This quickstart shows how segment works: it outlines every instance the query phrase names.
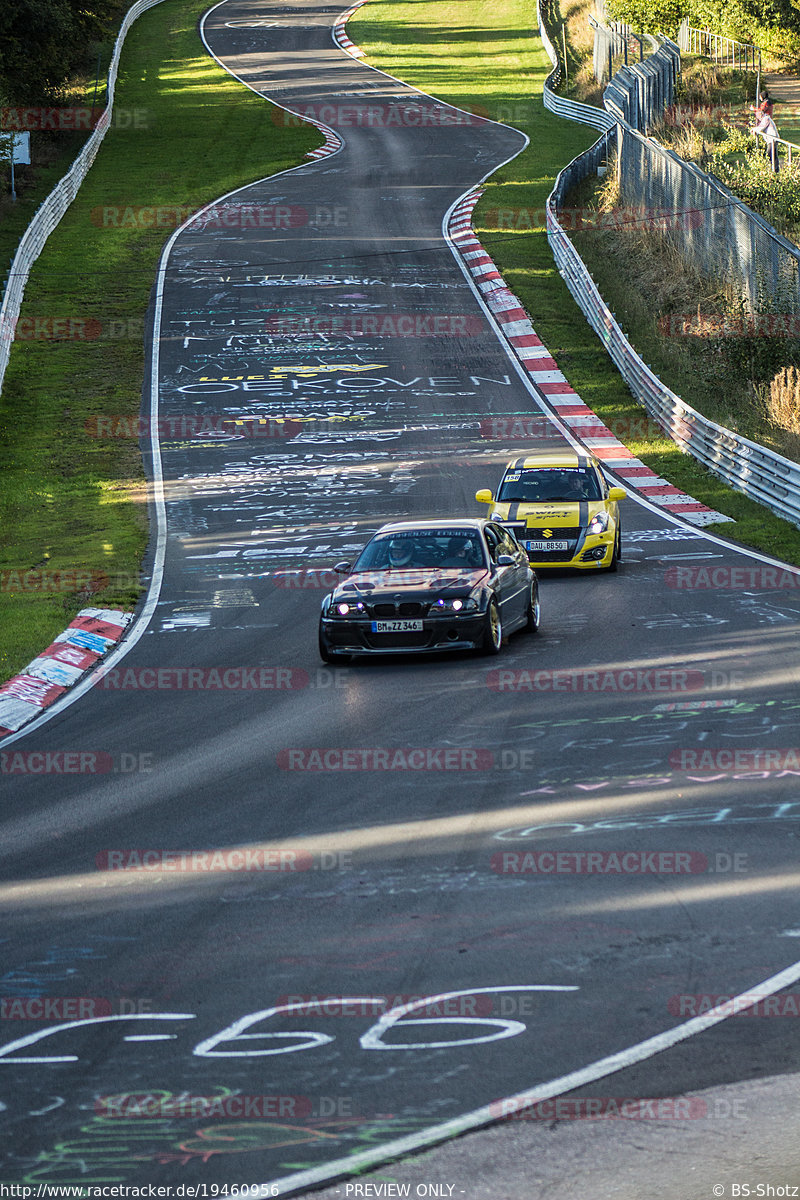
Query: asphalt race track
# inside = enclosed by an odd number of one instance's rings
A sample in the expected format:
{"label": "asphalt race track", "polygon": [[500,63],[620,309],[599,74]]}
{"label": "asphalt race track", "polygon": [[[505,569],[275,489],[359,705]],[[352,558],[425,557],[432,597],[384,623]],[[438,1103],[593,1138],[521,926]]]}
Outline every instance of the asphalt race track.
{"label": "asphalt race track", "polygon": [[[797,1070],[800,978],[798,688],[799,577],[632,498],[624,502],[624,566],[618,575],[544,577],[542,632],[512,637],[499,658],[376,659],[325,668],[316,654],[317,613],[335,562],[350,557],[377,526],[394,517],[478,514],[474,491],[496,485],[502,464],[531,444],[487,434],[491,417],[539,413],[530,387],[495,334],[442,233],[443,216],[469,187],[524,148],[522,134],[428,99],[345,56],[330,40],[337,8],[227,0],[204,21],[208,49],[248,86],[335,129],[343,144],[336,153],[238,191],[169,242],[152,309],[158,404],[145,450],[154,490],[151,590],[145,613],[103,677],[26,734],[6,740],[0,854],[2,1179],[12,1183],[208,1185],[275,1183],[269,1195],[303,1189],[379,1156],[396,1140],[433,1137],[502,1115],[504,1097],[574,1093],[607,1106],[616,1098],[655,1098]],[[774,996],[749,1015],[686,1023],[769,980]],[[563,441],[554,426],[536,444]]]}

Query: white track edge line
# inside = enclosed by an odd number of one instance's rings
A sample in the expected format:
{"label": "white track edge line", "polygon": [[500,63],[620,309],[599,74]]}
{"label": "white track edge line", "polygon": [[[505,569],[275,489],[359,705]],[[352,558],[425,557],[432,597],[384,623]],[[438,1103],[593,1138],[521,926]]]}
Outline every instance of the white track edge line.
{"label": "white track edge line", "polygon": [[[156,516],[156,538],[152,575],[141,611],[134,615],[133,621],[112,651],[92,668],[70,691],[18,730],[0,739],[0,746],[8,746],[33,732],[81,698],[118,662],[136,645],[146,631],[154,615],[161,593],[167,541],[167,527],[163,480],[163,469],[157,431],[159,402],[158,385],[160,358],[159,352],[163,290],[168,261],[175,241],[188,226],[204,213],[238,193],[281,176],[312,167],[325,159],[316,159],[250,182],[215,198],[197,210],[171,235],[162,251],[156,271],[150,378],[150,450],[153,464],[152,499]],[[227,68],[213,53],[206,42],[204,24],[207,17],[228,0],[221,0],[204,14],[200,24],[200,36],[210,56],[229,74],[262,99],[294,115],[301,115],[266,97]],[[340,136],[321,123],[303,118],[319,129]],[[343,148],[344,139],[339,138],[340,145],[325,155],[329,159]]]}
{"label": "white track edge line", "polygon": [[264,1194],[285,1195],[319,1185],[427,1147],[490,1124],[501,1124],[504,1118],[498,1114],[497,1107],[508,1105],[511,1112],[521,1110],[633,1066],[748,1009],[766,997],[774,994],[800,979],[800,961],[796,961],[756,986],[701,1015],[578,1069],[419,1132],[394,1139],[380,1147],[335,1160],[325,1165],[300,1172],[263,1184]]}

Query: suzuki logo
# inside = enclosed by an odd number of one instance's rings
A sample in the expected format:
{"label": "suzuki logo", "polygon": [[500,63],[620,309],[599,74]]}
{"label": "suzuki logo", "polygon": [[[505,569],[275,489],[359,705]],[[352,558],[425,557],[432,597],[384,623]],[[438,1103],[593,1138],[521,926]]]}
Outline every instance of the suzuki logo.
{"label": "suzuki logo", "polygon": [[553,533],[554,532],[550,529],[544,529],[543,532],[543,537],[548,538],[552,537]]}

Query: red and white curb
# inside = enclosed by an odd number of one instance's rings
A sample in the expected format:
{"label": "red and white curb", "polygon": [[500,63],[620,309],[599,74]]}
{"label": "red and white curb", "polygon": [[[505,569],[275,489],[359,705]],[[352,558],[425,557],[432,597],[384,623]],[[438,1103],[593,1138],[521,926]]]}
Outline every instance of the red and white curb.
{"label": "red and white curb", "polygon": [[484,300],[531,379],[558,417],[593,455],[631,487],[639,490],[647,500],[697,526],[733,520],[699,502],[659,476],[621,443],[573,389],[533,329],[530,319],[518,299],[506,285],[499,271],[472,229],[471,216],[483,189],[477,189],[462,199],[453,210],[448,227],[449,236],[461,254]]}
{"label": "red and white curb", "polygon": [[63,633],[19,674],[0,686],[0,738],[17,731],[58,699],[107,653],[110,648],[120,639],[132,620],[133,614],[119,610],[88,608],[82,610]]}
{"label": "red and white curb", "polygon": [[365,57],[365,53],[352,42],[346,32],[345,27],[350,17],[368,0],[358,0],[358,2],[337,17],[332,29],[333,40],[337,46],[350,56],[357,59]]}
{"label": "red and white curb", "polygon": [[[341,138],[328,127],[313,121],[311,122],[324,134],[325,140],[322,146],[306,153],[305,157],[314,160],[322,158],[336,152],[342,148],[343,142]],[[305,120],[309,120],[306,116]]]}

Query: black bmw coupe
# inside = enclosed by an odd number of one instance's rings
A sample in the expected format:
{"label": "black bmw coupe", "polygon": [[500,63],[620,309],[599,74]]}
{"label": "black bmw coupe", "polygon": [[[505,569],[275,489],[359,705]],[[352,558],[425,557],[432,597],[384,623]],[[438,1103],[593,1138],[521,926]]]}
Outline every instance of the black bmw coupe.
{"label": "black bmw coupe", "polygon": [[513,532],[493,521],[484,519],[442,519],[386,524],[368,542],[354,563],[339,563],[333,569],[344,578],[323,600],[319,631],[319,651],[324,662],[340,662],[354,655],[431,652],[476,649],[488,654],[498,654],[505,636],[521,628],[533,633],[539,628],[540,608],[537,578]]}

